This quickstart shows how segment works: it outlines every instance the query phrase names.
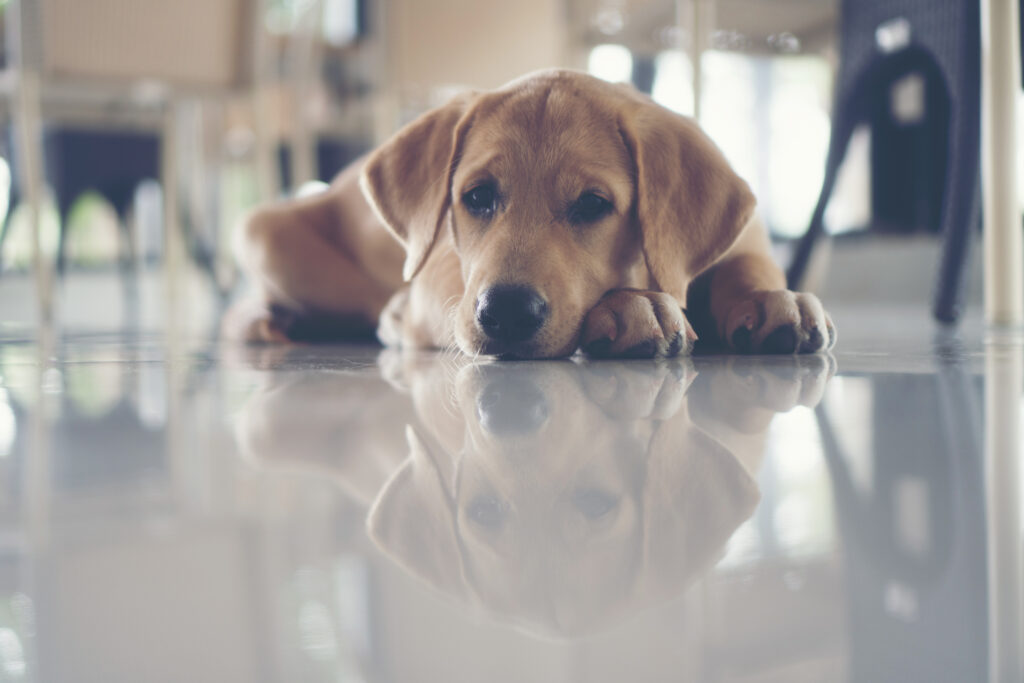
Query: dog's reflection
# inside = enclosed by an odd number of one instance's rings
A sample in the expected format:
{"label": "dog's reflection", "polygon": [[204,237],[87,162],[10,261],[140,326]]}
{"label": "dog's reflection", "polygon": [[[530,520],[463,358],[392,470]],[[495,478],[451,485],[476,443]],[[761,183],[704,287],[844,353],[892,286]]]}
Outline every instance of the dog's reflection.
{"label": "dog's reflection", "polygon": [[[833,368],[831,357],[774,358],[769,364],[739,357],[696,373],[688,360],[660,364],[555,362],[450,366],[435,362],[408,362],[395,352],[386,352],[381,364],[392,385],[401,387],[390,409],[378,401],[373,425],[361,409],[360,428],[378,435],[405,427],[406,450],[398,456],[383,441],[352,434],[345,441],[363,444],[363,453],[394,467],[385,479],[382,467],[353,466],[354,454],[295,453],[302,459],[320,464],[335,460],[342,483],[370,505],[368,526],[371,538],[386,555],[445,594],[505,622],[552,635],[577,635],[606,627],[630,614],[674,597],[719,558],[730,535],[753,511],[759,498],[755,479],[769,421],[777,411],[817,401]],[[316,415],[299,407],[323,399],[322,378],[308,387],[291,383],[288,403],[304,414],[302,428],[337,434],[336,424],[346,416]],[[346,482],[346,471],[365,473],[369,468],[381,473],[379,490],[369,492],[370,478]],[[297,428],[272,418],[260,422],[263,435]],[[309,439],[301,442],[329,449],[333,439]],[[264,445],[261,439],[248,439],[250,453]],[[297,444],[296,440],[278,434],[271,442]],[[339,380],[338,395],[353,390]],[[411,403],[412,420],[403,422]]]}

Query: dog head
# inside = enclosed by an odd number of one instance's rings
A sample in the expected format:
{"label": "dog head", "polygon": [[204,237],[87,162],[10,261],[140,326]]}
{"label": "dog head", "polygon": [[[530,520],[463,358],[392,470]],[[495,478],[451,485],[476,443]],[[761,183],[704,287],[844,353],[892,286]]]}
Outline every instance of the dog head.
{"label": "dog head", "polygon": [[571,71],[546,71],[526,77],[493,92],[464,95],[414,121],[369,157],[362,176],[363,191],[385,224],[406,247],[405,279],[414,279],[439,241],[451,237],[461,265],[465,293],[456,305],[455,339],[464,351],[514,357],[559,357],[575,352],[584,316],[610,289],[634,287],[664,291],[684,302],[688,283],[732,246],[753,213],[754,199],[746,184],[732,171],[720,152],[691,120],[668,111],[634,90]]}

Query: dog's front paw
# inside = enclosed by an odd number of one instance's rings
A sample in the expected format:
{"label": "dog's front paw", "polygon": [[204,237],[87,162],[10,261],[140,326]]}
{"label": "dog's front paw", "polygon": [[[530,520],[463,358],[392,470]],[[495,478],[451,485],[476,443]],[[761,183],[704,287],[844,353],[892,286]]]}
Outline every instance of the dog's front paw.
{"label": "dog's front paw", "polygon": [[623,289],[610,292],[589,312],[584,321],[580,346],[584,353],[591,357],[643,358],[672,357],[691,350],[696,337],[679,304],[672,296],[659,292]]}
{"label": "dog's front paw", "polygon": [[387,303],[380,315],[376,332],[378,338],[382,344],[388,347],[401,347],[405,338],[405,318],[410,296],[410,290],[406,287],[395,293]]}
{"label": "dog's front paw", "polygon": [[294,317],[284,308],[252,299],[243,299],[230,307],[222,320],[221,333],[225,339],[249,343],[272,343],[281,344],[290,342],[288,331]]}
{"label": "dog's front paw", "polygon": [[828,350],[834,346],[836,339],[836,331],[831,319],[816,296],[809,293],[799,293],[787,290],[755,291],[746,299],[733,306],[726,318],[724,338],[731,347],[739,352],[780,354],[813,353]]}

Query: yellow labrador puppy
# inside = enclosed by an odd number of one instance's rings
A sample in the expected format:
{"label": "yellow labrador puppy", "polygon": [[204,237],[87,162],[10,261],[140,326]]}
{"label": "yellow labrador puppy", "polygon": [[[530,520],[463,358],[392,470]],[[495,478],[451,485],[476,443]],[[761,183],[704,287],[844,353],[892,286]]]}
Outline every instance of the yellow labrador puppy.
{"label": "yellow labrador puppy", "polygon": [[627,86],[614,85],[575,71],[553,70],[529,75],[496,91],[463,95],[413,121],[377,150],[343,171],[324,194],[260,209],[251,216],[240,235],[239,257],[258,289],[256,297],[233,308],[225,322],[228,335],[248,340],[279,341],[340,337],[374,330],[385,344],[418,347],[457,347],[467,353],[513,358],[564,357],[580,349],[593,356],[640,357],[669,356],[688,351],[697,338],[747,352],[799,353],[824,351],[835,343],[835,328],[816,296],[787,291],[783,274],[771,258],[766,230],[754,213],[755,197],[693,120],[672,113]]}

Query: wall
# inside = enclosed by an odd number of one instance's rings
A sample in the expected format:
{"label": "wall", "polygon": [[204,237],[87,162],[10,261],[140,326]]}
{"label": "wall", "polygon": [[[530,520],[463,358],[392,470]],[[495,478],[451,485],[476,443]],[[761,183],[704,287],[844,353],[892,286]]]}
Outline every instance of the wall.
{"label": "wall", "polygon": [[563,44],[566,34],[563,4],[556,0],[393,0],[384,7],[388,39],[387,49],[392,85],[404,92],[418,93],[435,85],[461,85],[486,89],[493,88],[529,71],[563,64]]}

